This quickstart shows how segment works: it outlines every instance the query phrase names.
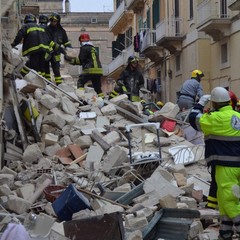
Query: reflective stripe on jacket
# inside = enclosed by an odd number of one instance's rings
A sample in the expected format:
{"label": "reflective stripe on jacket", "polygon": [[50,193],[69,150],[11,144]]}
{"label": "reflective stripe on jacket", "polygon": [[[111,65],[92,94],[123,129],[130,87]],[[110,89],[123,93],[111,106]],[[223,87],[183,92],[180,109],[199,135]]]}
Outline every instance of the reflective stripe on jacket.
{"label": "reflective stripe on jacket", "polygon": [[212,112],[201,115],[199,114],[195,116],[196,126],[204,133],[205,139],[205,157],[208,165],[220,165],[225,166],[240,167],[240,113],[234,111],[230,105],[221,108],[217,111]]}
{"label": "reflective stripe on jacket", "polygon": [[25,56],[35,53],[39,51],[45,51],[45,52],[49,50],[49,43],[47,35],[44,28],[43,28],[39,26],[35,23],[27,23],[22,26],[22,27],[18,32],[13,42],[14,46],[18,45],[23,39],[22,55]]}

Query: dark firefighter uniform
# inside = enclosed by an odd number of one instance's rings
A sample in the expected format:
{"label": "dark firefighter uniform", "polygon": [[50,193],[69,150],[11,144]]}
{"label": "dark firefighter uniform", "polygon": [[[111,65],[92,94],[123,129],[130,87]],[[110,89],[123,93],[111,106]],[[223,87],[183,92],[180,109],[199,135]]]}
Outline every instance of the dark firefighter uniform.
{"label": "dark firefighter uniform", "polygon": [[213,112],[203,114],[203,106],[197,104],[193,109],[189,117],[189,122],[195,129],[203,132],[205,137],[205,158],[207,162],[207,165],[212,167],[216,170],[212,177],[216,179],[217,187],[217,193],[218,205],[222,222],[220,228],[220,234],[223,239],[232,239],[232,227],[234,223],[237,232],[240,233],[240,210],[239,199],[233,193],[233,187],[239,185],[240,173],[240,114],[232,109],[231,105],[224,106]]}
{"label": "dark firefighter uniform", "polygon": [[[51,41],[50,44],[50,49],[49,56],[45,59],[49,60],[49,65],[50,63],[54,74],[55,82],[57,85],[61,83],[62,83],[62,79],[60,71],[61,52],[63,54],[63,50],[61,46],[68,47],[72,47],[65,30],[60,24],[61,19],[59,14],[55,13],[54,13],[49,17],[50,23],[46,28],[46,31],[48,34]],[[49,81],[50,79],[50,65],[46,73],[46,77]],[[56,24],[54,25],[51,23],[55,22],[56,20]]]}
{"label": "dark firefighter uniform", "polygon": [[77,85],[78,88],[83,88],[85,84],[89,81],[92,81],[92,84],[94,89],[98,95],[99,96],[103,97],[101,86],[101,78],[103,74],[103,71],[99,56],[94,45],[90,42],[90,38],[88,34],[85,33],[80,35],[79,40],[81,45],[80,49],[79,56],[71,61],[71,64],[76,65],[81,65],[82,67],[82,73],[79,77],[79,79]]}
{"label": "dark firefighter uniform", "polygon": [[[39,74],[44,76],[45,69],[44,65],[45,61],[44,57],[46,52],[49,51],[49,43],[46,37],[46,34],[44,29],[38,26],[35,16],[31,14],[25,16],[24,23],[25,23],[22,27],[18,32],[12,44],[11,43],[12,47],[14,47],[23,41],[22,50],[22,55],[28,57],[28,61],[26,62],[26,66],[29,68],[34,70],[39,73]],[[21,71],[21,75],[24,76],[30,71],[28,69],[23,67]]]}
{"label": "dark firefighter uniform", "polygon": [[[138,68],[137,67],[138,61],[136,57],[130,56],[128,60],[128,65],[124,71],[121,74],[118,80],[117,81],[117,86],[118,86],[116,90],[119,94],[127,94],[130,100],[134,102],[136,101],[140,101],[139,95],[139,91],[141,87],[144,87],[144,79],[142,74]],[[136,67],[135,65],[136,63]]]}

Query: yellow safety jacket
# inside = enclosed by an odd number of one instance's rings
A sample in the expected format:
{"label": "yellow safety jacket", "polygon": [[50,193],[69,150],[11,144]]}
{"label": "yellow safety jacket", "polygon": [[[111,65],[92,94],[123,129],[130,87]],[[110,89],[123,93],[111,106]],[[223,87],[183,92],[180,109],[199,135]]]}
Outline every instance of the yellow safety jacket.
{"label": "yellow safety jacket", "polygon": [[[230,105],[221,108],[217,111],[212,112],[203,114],[195,114],[195,122],[197,129],[203,132],[205,137],[205,157],[208,165],[216,165],[236,167],[240,167],[240,113],[234,111]],[[191,113],[190,119],[193,119],[195,113]]]}

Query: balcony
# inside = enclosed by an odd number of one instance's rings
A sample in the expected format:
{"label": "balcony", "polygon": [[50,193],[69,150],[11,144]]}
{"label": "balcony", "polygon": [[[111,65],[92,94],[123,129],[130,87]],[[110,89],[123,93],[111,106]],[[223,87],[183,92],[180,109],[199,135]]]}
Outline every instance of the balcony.
{"label": "balcony", "polygon": [[204,31],[204,32],[212,37],[214,41],[218,41],[227,36],[230,34],[231,17],[231,13],[229,9],[227,7],[223,8],[221,8],[220,0],[213,1],[211,0],[205,0],[197,6],[197,27],[198,31]]}
{"label": "balcony", "polygon": [[128,57],[134,54],[134,50],[132,45],[126,49],[122,50],[121,54],[118,55],[108,66],[108,77],[110,77],[116,80],[119,76],[122,71],[123,71],[127,64]]}
{"label": "balcony", "polygon": [[182,42],[184,38],[183,29],[183,23],[182,19],[173,17],[175,18],[167,18],[162,21],[156,25],[156,42],[158,46],[161,46],[165,48],[171,52],[169,53],[174,53],[177,51],[181,51],[182,46]]}
{"label": "balcony", "polygon": [[161,61],[163,58],[163,48],[159,46],[156,45],[156,30],[149,30],[151,29],[147,30],[143,39],[142,45],[141,48],[141,52],[152,61],[155,62]]}
{"label": "balcony", "polygon": [[135,12],[133,13],[138,13],[142,11],[144,7],[144,0],[126,0],[126,7],[128,10],[132,10]]}
{"label": "balcony", "polygon": [[125,1],[122,1],[122,2],[118,7],[115,12],[112,16],[109,21],[109,31],[116,35],[119,33],[124,32],[126,27],[127,27],[132,20],[134,15],[134,12],[131,10],[127,10],[125,6]]}
{"label": "balcony", "polygon": [[233,11],[238,10],[239,12],[240,8],[240,0],[229,0],[228,7],[231,11]]}

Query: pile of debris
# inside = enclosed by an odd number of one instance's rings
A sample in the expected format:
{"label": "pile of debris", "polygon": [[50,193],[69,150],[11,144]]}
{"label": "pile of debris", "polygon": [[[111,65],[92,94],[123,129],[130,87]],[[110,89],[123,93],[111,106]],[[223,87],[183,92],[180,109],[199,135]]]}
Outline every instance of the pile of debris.
{"label": "pile of debris", "polygon": [[12,223],[22,224],[32,239],[66,239],[85,240],[97,239],[101,240],[174,239],[215,239],[219,233],[217,228],[219,215],[217,211],[204,210],[204,202],[208,193],[210,176],[207,171],[204,159],[203,135],[194,131],[188,123],[177,119],[178,107],[171,102],[167,103],[151,117],[142,114],[141,104],[135,104],[127,100],[127,95],[121,95],[109,101],[97,97],[93,89],[78,90],[74,85],[64,83],[58,86],[51,85],[32,70],[24,79],[18,79],[12,74],[21,61],[18,55],[9,50],[9,46],[6,42],[3,49],[4,57],[4,80],[9,94],[6,102],[2,124],[4,135],[4,166],[0,171],[1,233]]}

